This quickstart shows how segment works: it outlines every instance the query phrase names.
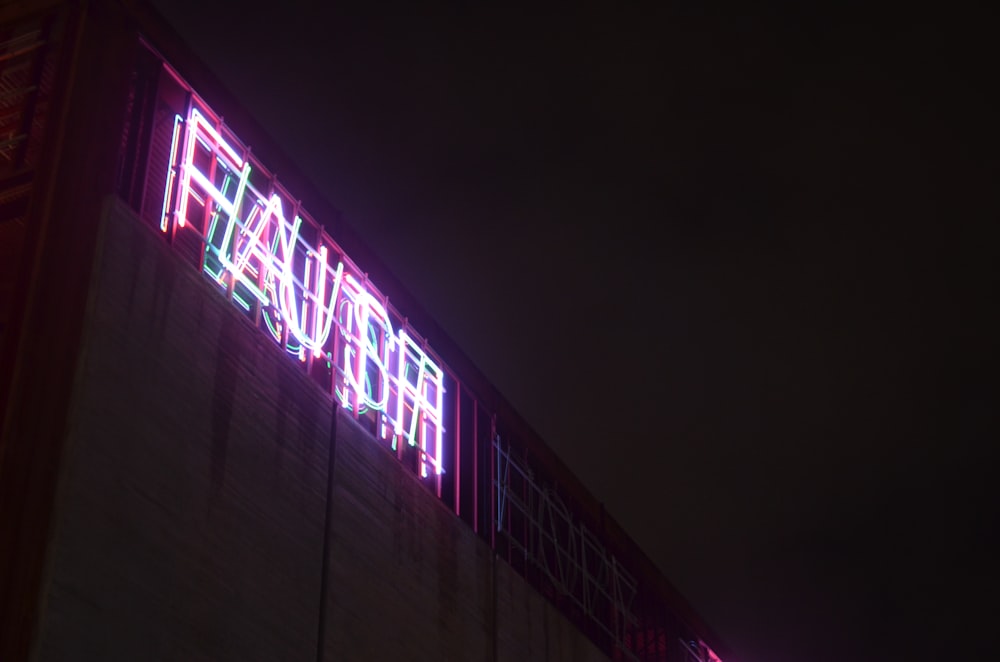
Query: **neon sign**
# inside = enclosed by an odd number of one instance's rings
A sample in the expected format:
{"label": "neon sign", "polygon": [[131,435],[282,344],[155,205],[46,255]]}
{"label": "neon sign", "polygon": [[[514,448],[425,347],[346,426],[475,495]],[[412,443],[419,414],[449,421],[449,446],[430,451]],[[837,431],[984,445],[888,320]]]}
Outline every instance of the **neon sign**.
{"label": "neon sign", "polygon": [[209,120],[212,112],[193,103],[187,117],[175,116],[160,229],[164,232],[196,233],[203,244],[202,270],[248,314],[255,315],[268,334],[301,362],[324,362],[332,377],[334,394],[341,406],[358,414],[375,413],[379,437],[390,441],[394,451],[400,442],[419,447],[420,476],[442,473],[443,372],[399,316],[318,225],[310,219],[226,128]]}

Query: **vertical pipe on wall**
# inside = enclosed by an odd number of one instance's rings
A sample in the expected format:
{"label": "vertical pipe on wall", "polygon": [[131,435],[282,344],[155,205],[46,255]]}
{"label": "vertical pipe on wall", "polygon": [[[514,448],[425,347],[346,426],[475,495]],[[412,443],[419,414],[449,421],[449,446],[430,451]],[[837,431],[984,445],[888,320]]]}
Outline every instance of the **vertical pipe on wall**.
{"label": "vertical pipe on wall", "polygon": [[479,517],[480,505],[479,474],[480,470],[479,466],[478,449],[479,445],[478,414],[479,404],[477,399],[473,398],[472,401],[473,421],[472,432],[473,466],[473,528],[478,534],[480,530]]}
{"label": "vertical pipe on wall", "polygon": [[494,549],[490,556],[490,562],[491,580],[490,587],[491,609],[491,643],[492,647],[491,651],[492,655],[491,660],[494,662],[498,659],[498,619],[497,615],[498,607],[497,584],[497,555]]}
{"label": "vertical pipe on wall", "polygon": [[333,494],[333,478],[335,463],[335,455],[339,409],[338,403],[334,400],[331,417],[328,451],[327,485],[322,552],[320,599],[318,619],[317,650],[316,661],[322,662],[324,655],[327,614],[329,568],[330,562],[331,517]]}

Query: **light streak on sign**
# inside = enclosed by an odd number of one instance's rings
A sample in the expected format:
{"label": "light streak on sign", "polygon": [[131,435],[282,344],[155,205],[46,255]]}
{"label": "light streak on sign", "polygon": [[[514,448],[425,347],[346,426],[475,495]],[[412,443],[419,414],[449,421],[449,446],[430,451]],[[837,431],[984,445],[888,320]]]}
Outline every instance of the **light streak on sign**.
{"label": "light streak on sign", "polygon": [[259,311],[263,325],[274,339],[302,361],[326,361],[332,373],[334,395],[342,406],[359,414],[374,411],[378,419],[378,434],[396,449],[400,441],[420,448],[420,476],[442,473],[443,371],[388,307],[388,303],[357,270],[316,223],[303,219],[303,213],[250,156],[249,150],[208,119],[209,111],[193,105],[186,118],[175,117],[160,229],[167,232],[199,233],[205,246],[203,270],[247,312]]}

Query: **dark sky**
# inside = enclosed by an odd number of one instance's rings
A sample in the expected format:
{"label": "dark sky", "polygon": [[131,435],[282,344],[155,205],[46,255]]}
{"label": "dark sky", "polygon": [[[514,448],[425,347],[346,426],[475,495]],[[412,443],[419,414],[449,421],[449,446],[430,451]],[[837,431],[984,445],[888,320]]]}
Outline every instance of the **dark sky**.
{"label": "dark sky", "polygon": [[887,12],[841,4],[831,12],[676,3],[453,4],[284,2],[275,4],[159,0],[160,10],[378,252],[437,320],[594,493],[735,652],[734,662],[937,660],[996,651],[994,560],[998,553],[994,374],[997,244],[987,237],[996,215],[996,152],[982,133],[997,75],[987,71],[988,33],[982,17]]}

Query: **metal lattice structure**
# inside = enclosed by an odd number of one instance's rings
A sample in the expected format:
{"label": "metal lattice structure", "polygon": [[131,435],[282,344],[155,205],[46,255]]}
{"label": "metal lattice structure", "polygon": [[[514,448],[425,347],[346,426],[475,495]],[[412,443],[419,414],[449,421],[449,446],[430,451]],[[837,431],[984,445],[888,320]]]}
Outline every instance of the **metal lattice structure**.
{"label": "metal lattice structure", "polygon": [[8,326],[7,320],[13,314],[15,282],[24,250],[26,231],[25,224],[35,183],[35,168],[39,162],[49,111],[54,66],[51,45],[57,24],[54,17],[26,21],[0,32],[0,337]]}
{"label": "metal lattice structure", "polygon": [[574,516],[554,487],[537,483],[531,469],[517,460],[509,447],[505,449],[499,436],[494,439],[495,471],[493,482],[495,493],[494,528],[498,535],[497,548],[505,547],[509,560],[523,562],[526,571],[534,570],[560,600],[568,602],[594,626],[610,639],[626,659],[639,660],[626,645],[626,632],[638,622],[632,610],[637,590],[637,580],[591,530]]}
{"label": "metal lattice structure", "polygon": [[21,26],[16,30],[6,34],[0,34],[0,174],[5,174],[34,163],[37,159],[39,138],[44,127],[47,112],[51,73],[46,56],[46,47],[49,42],[52,24],[47,22],[34,25]]}

